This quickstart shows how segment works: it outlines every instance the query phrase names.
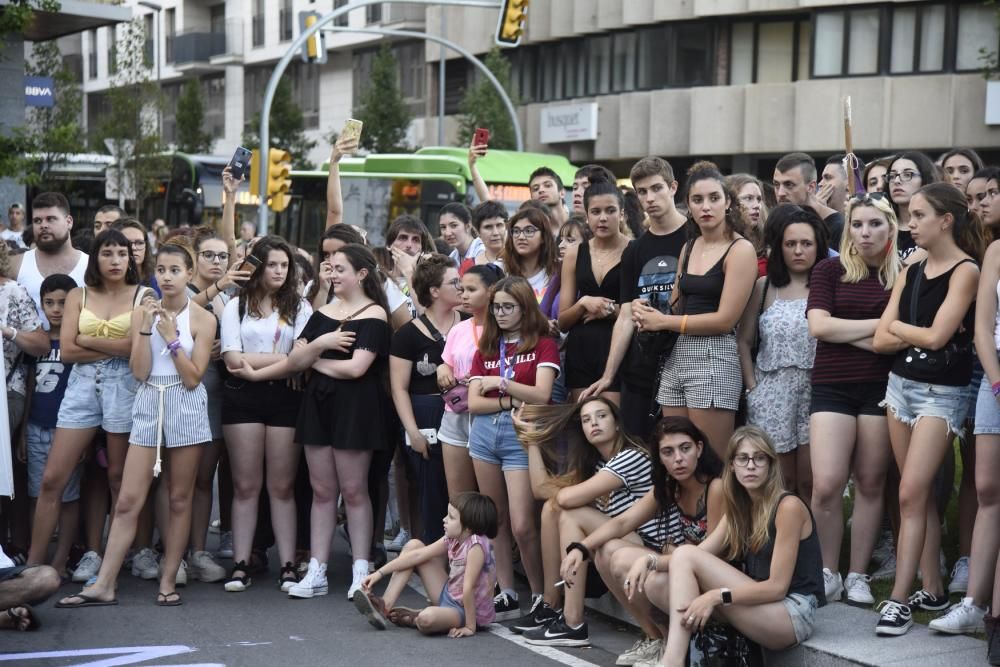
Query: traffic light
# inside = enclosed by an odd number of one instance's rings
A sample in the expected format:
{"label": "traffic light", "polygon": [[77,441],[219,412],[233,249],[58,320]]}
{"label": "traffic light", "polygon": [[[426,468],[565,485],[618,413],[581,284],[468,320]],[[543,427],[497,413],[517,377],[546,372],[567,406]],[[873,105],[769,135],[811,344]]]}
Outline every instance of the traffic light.
{"label": "traffic light", "polygon": [[249,186],[249,191],[251,195],[259,197],[260,193],[259,185],[260,181],[261,157],[261,151],[255,148],[252,152],[250,177]]}
{"label": "traffic light", "polygon": [[[324,64],[327,60],[327,52],[324,35],[322,29],[308,39],[303,46],[302,53],[302,62]],[[300,32],[304,32],[314,25],[321,17],[319,13],[314,11],[304,11],[299,13]]]}
{"label": "traffic light", "polygon": [[511,47],[519,45],[524,29],[524,24],[526,20],[529,0],[504,0],[501,7],[495,43],[503,47]]}
{"label": "traffic light", "polygon": [[291,185],[290,173],[292,157],[288,151],[270,147],[267,162],[267,194],[269,207],[276,212],[284,211],[289,202],[289,193]]}

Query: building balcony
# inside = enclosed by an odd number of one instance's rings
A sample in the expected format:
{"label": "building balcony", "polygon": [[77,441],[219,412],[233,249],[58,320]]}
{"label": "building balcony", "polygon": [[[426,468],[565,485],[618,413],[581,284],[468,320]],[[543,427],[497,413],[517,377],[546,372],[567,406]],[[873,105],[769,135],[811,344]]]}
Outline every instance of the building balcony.
{"label": "building balcony", "polygon": [[210,63],[214,65],[242,64],[244,51],[244,21],[241,19],[227,19],[225,22],[225,47],[221,53],[211,56]]}
{"label": "building balcony", "polygon": [[212,58],[225,54],[227,47],[226,33],[200,32],[193,31],[178,35],[173,40],[172,54],[174,66],[178,71],[186,73],[206,73],[220,69],[221,65],[212,63]]}

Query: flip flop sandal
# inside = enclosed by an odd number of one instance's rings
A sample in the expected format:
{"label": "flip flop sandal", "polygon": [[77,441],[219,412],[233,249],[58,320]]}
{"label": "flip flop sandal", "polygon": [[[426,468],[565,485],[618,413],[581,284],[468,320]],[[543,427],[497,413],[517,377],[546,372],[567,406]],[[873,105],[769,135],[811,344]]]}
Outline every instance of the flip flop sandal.
{"label": "flip flop sandal", "polygon": [[359,612],[366,617],[369,623],[378,630],[386,630],[388,624],[385,616],[384,603],[381,598],[370,593],[366,595],[356,593],[353,599],[354,605]]}
{"label": "flip flop sandal", "polygon": [[76,608],[89,607],[108,606],[119,605],[118,600],[114,599],[109,601],[101,600],[91,596],[80,593],[68,597],[70,598],[76,598],[82,601],[78,603],[65,603],[60,601],[53,605],[57,608]]}
{"label": "flip flop sandal", "polygon": [[156,605],[163,607],[173,607],[182,605],[183,601],[179,593],[175,592],[163,593],[161,592],[157,594]]}
{"label": "flip flop sandal", "polygon": [[389,620],[396,625],[400,627],[416,628],[415,620],[421,610],[419,610],[403,607],[395,607],[389,611]]}
{"label": "flip flop sandal", "polygon": [[[31,606],[26,604],[13,607],[6,610],[7,615],[9,616],[14,624],[14,629],[21,631],[37,631],[41,626],[41,622],[34,614]],[[15,609],[23,609],[25,613],[19,614],[15,613]],[[26,618],[28,621],[28,625],[22,628],[21,625]]]}

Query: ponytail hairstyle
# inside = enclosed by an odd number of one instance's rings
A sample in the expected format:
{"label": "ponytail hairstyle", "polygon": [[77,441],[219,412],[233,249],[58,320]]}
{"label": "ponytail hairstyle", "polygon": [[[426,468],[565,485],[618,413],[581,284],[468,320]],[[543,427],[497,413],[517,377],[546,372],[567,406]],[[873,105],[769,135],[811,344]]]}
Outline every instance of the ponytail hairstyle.
{"label": "ponytail hairstyle", "polygon": [[[723,559],[734,560],[743,558],[747,552],[759,552],[770,538],[769,531],[770,522],[784,491],[780,465],[772,442],[763,430],[754,426],[743,426],[736,430],[730,438],[727,448],[723,476],[724,514],[727,518],[723,547]],[[765,478],[755,501],[736,477],[734,460],[738,449],[744,442],[750,442],[757,450],[766,454],[769,459]]]}
{"label": "ponytail hairstyle", "polygon": [[474,265],[468,268],[463,275],[473,275],[478,277],[487,291],[496,283],[505,277],[503,270],[498,264],[488,264]]}
{"label": "ponytail hairstyle", "polygon": [[652,462],[651,474],[654,494],[658,509],[658,521],[665,532],[670,514],[670,509],[677,504],[677,498],[680,483],[669,475],[659,453],[660,442],[664,436],[675,434],[686,435],[693,442],[702,446],[702,451],[697,461],[693,476],[698,482],[706,485],[722,475],[724,466],[722,461],[712,448],[706,435],[687,417],[662,417],[654,426],[646,442],[646,446]]}
{"label": "ponytail hairstyle", "polygon": [[922,195],[938,216],[950,214],[954,221],[951,230],[953,238],[960,249],[981,265],[985,251],[985,245],[981,220],[976,212],[969,210],[964,194],[956,187],[949,183],[939,182],[924,186],[916,193]]}
{"label": "ponytail hairstyle", "polygon": [[624,215],[624,197],[621,191],[614,182],[603,181],[599,181],[588,186],[585,190],[583,196],[584,214],[589,207],[590,200],[595,196],[599,196],[610,195],[616,197],[620,212]]}
{"label": "ponytail hairstyle", "polygon": [[285,280],[271,298],[272,308],[279,313],[279,318],[287,323],[293,323],[298,315],[302,302],[297,286],[297,268],[294,258],[294,252],[283,238],[273,235],[261,237],[254,245],[250,254],[260,260],[258,269],[254,271],[239,294],[240,312],[245,312],[259,319],[263,316],[260,307],[265,291],[262,282],[270,251],[277,251],[285,254],[288,261],[288,269]]}
{"label": "ponytail hairstyle", "polygon": [[157,253],[157,257],[166,254],[171,254],[181,256],[185,264],[189,270],[193,271],[195,266],[195,253],[189,238],[184,236],[176,236],[160,244]]}
{"label": "ponytail hairstyle", "polygon": [[382,308],[388,319],[391,315],[383,286],[384,279],[374,255],[370,249],[360,244],[348,244],[340,248],[337,252],[344,255],[348,262],[357,273],[364,269],[367,273],[361,283],[364,294]]}
{"label": "ponytail hairstyle", "polygon": [[688,210],[688,238],[693,239],[701,236],[700,228],[694,220],[688,200],[691,189],[695,184],[704,180],[714,180],[719,184],[726,200],[725,224],[727,229],[727,238],[732,239],[737,235],[745,236],[745,225],[739,204],[726,185],[725,178],[717,166],[709,161],[697,161],[687,172],[688,177],[685,186],[685,200]]}

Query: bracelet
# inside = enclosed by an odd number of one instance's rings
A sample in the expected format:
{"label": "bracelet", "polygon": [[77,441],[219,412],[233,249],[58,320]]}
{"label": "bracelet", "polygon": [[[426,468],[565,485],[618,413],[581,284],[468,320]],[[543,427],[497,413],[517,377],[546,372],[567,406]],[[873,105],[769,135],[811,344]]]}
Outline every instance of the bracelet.
{"label": "bracelet", "polygon": [[498,396],[498,404],[499,410],[500,412],[504,411],[503,405],[502,402],[502,396]]}
{"label": "bracelet", "polygon": [[992,384],[992,392],[994,396],[995,397],[1000,396],[1000,382],[997,382]]}
{"label": "bracelet", "polygon": [[179,338],[168,344],[166,349],[169,350],[171,355],[176,357],[179,349],[180,349],[181,345]]}
{"label": "bracelet", "polygon": [[647,554],[647,570],[651,572],[656,571],[657,568],[658,558],[656,554]]}
{"label": "bracelet", "polygon": [[506,394],[509,384],[509,379],[506,377],[501,377],[499,386],[499,390],[501,394]]}
{"label": "bracelet", "polygon": [[508,403],[508,410],[513,410],[514,406],[513,402],[514,398],[512,396],[508,395],[507,397],[509,402]]}
{"label": "bracelet", "polygon": [[215,281],[213,284],[217,291],[217,296],[223,292],[223,291],[218,285],[218,281]]}
{"label": "bracelet", "polygon": [[11,338],[7,339],[11,342],[13,342],[16,338],[18,334],[18,330],[14,327],[10,326],[12,327],[9,327],[12,332]]}
{"label": "bracelet", "polygon": [[681,320],[680,329],[679,333],[684,336],[686,332],[687,321],[689,316],[685,314]]}
{"label": "bracelet", "polygon": [[579,550],[585,562],[591,559],[591,552],[586,546],[579,542],[572,542],[567,546],[566,551],[567,554],[574,550]]}
{"label": "bracelet", "polygon": [[140,330],[139,334],[143,336],[152,336],[153,334],[153,332],[152,331],[148,332],[145,332]]}

